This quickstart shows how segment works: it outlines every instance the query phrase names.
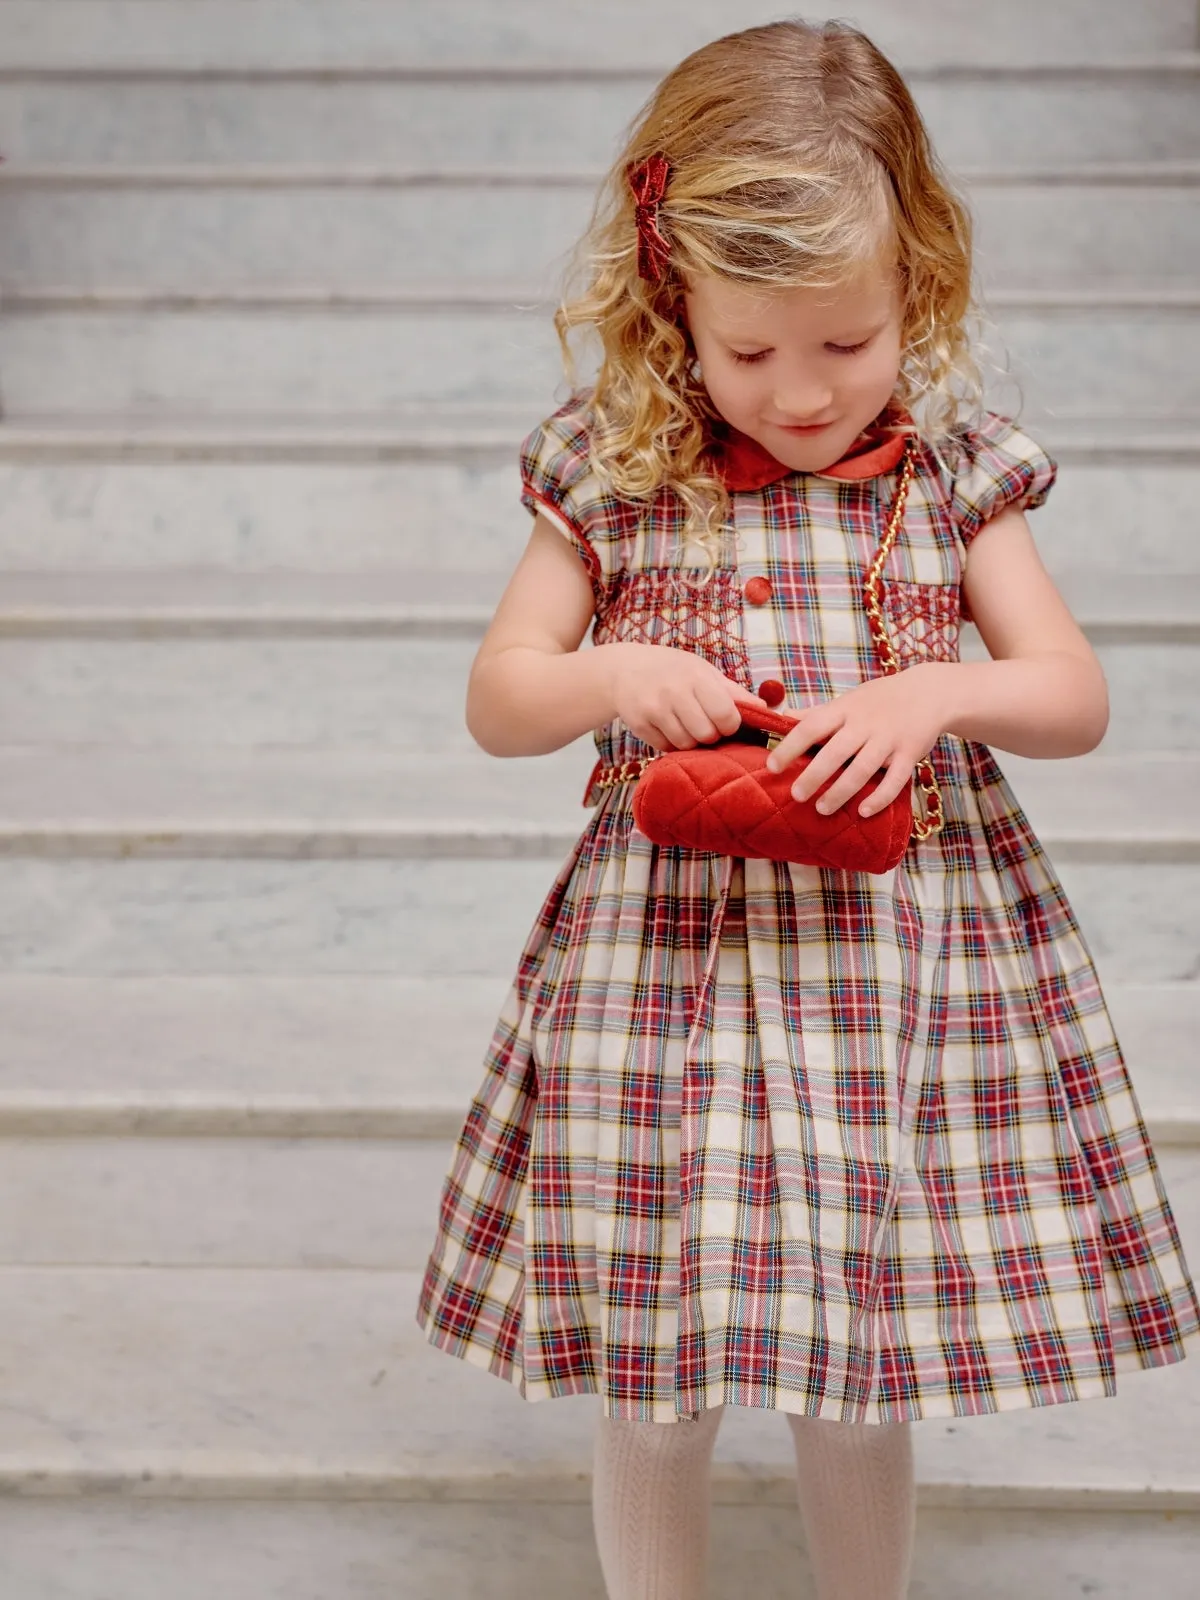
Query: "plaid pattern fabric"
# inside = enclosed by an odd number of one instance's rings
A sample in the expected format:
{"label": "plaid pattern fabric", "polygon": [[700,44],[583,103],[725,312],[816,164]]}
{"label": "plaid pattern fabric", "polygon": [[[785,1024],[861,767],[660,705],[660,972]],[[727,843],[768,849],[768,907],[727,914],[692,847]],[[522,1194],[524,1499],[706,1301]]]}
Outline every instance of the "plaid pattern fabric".
{"label": "plaid pattern fabric", "polygon": [[[1086,945],[1052,869],[987,748],[947,736],[934,752],[948,818],[942,835],[912,846],[896,871],[877,877],[654,847],[632,825],[629,788],[607,790],[549,891],[521,958],[447,1175],[416,1317],[432,1345],[510,1381],[530,1400],[590,1391],[608,1416],[669,1422],[727,1402],[862,1422],[976,1414],[1113,1393],[1120,1370],[1176,1362],[1200,1314],[1163,1185]],[[551,514],[587,560],[597,600],[596,637],[647,637],[701,650],[749,683],[778,678],[795,707],[848,689],[878,671],[859,592],[895,490],[894,476],[851,482],[798,474],[733,498],[738,545],[717,586],[730,642],[671,620],[678,509],[664,496],[644,515],[607,495],[587,465],[586,408],[569,405],[535,432],[522,451],[526,504]],[[923,449],[887,584],[908,660],[952,658],[957,649],[958,587],[967,541],[1003,506],[1040,504],[1055,475],[1050,458],[1007,421],[989,417],[945,467]],[[646,749],[618,724],[597,732],[600,757],[617,761]],[[765,604],[743,598],[749,577],[770,581]]]}

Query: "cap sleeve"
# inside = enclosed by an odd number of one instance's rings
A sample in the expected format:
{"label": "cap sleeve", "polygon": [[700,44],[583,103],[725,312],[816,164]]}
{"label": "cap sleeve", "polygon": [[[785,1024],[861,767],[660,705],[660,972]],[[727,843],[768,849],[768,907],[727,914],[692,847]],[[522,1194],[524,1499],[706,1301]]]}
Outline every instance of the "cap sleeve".
{"label": "cap sleeve", "polygon": [[956,466],[952,492],[953,514],[963,541],[968,545],[986,523],[1006,509],[1032,510],[1043,504],[1057,476],[1056,461],[1009,419],[988,412],[977,427],[962,429],[958,435],[962,453]]}
{"label": "cap sleeve", "polygon": [[533,430],[523,442],[520,455],[522,504],[533,514],[543,513],[568,539],[582,559],[597,591],[602,590],[611,576],[613,538],[608,513],[615,503],[601,484],[590,458],[590,420],[586,405],[573,400]]}

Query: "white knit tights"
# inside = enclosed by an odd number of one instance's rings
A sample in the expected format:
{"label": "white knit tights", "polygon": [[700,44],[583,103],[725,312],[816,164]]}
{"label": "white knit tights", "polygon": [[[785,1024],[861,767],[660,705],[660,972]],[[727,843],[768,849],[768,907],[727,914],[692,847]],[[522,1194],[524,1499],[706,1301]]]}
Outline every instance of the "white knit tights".
{"label": "white knit tights", "polygon": [[[711,1458],[724,1407],[704,1411],[696,1422],[652,1423],[600,1418],[595,1439],[593,1505],[596,1540],[609,1600],[704,1600],[708,1548]],[[902,1600],[907,1592],[912,1550],[915,1499],[909,1424],[851,1425],[787,1414],[797,1461],[797,1494],[819,1600]]]}

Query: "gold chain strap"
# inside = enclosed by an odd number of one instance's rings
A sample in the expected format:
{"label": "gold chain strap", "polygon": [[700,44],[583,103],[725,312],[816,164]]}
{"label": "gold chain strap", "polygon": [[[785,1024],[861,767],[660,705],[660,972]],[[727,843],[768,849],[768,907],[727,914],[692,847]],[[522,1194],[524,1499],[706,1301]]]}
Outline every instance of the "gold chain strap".
{"label": "gold chain strap", "polygon": [[652,755],[630,758],[616,766],[612,766],[604,770],[604,775],[595,777],[590,781],[589,788],[603,789],[634,780],[642,775],[650,763],[657,759],[661,751]]}
{"label": "gold chain strap", "polygon": [[[896,496],[885,533],[870,567],[864,586],[864,598],[878,655],[885,674],[898,674],[901,668],[886,627],[882,601],[881,576],[900,529],[910,486],[914,475],[914,451],[911,437],[907,440]],[[927,755],[916,766],[916,776],[925,798],[924,816],[914,814],[914,831],[918,839],[923,840],[941,831],[945,820],[942,799],[932,761]]]}
{"label": "gold chain strap", "polygon": [[[886,627],[881,596],[881,575],[898,535],[914,473],[914,452],[911,437],[906,444],[896,496],[885,532],[864,582],[864,598],[878,655],[885,674],[898,674],[901,669]],[[918,839],[923,840],[941,831],[945,820],[942,798],[932,763],[928,755],[917,764],[916,775],[925,799],[924,816],[914,815],[914,830]],[[593,779],[591,787],[603,789],[639,778],[659,753],[630,758]]]}

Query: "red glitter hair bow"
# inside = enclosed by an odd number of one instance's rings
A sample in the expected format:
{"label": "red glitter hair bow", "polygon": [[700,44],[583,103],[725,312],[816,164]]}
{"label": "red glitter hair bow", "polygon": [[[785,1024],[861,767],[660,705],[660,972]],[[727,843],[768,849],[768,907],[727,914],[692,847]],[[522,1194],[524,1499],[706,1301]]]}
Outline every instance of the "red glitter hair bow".
{"label": "red glitter hair bow", "polygon": [[638,241],[638,276],[651,282],[659,282],[667,273],[671,248],[660,229],[659,206],[665,195],[666,186],[671,173],[671,164],[663,154],[657,152],[640,163],[632,164],[627,168],[627,179],[634,198]]}

